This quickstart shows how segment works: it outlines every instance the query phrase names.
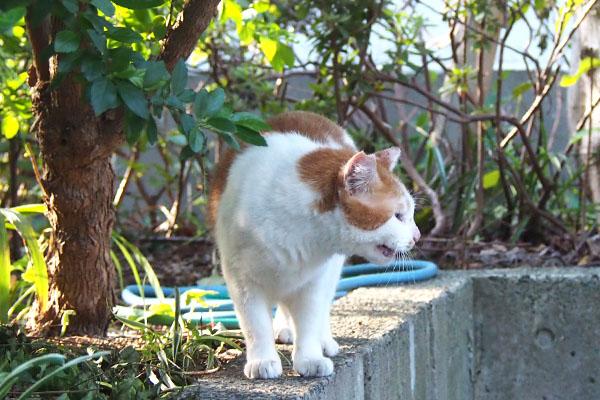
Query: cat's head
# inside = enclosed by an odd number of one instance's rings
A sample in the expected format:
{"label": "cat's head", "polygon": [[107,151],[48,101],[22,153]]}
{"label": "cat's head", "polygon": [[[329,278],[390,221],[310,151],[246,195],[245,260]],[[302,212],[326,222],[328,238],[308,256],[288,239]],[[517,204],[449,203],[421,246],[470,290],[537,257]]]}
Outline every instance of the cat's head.
{"label": "cat's head", "polygon": [[386,265],[402,254],[411,250],[420,237],[420,232],[414,221],[414,200],[404,185],[392,172],[400,155],[400,148],[393,147],[367,156],[364,152],[357,153],[342,167],[338,178],[340,207],[344,217],[344,235],[352,252],[376,264]]}

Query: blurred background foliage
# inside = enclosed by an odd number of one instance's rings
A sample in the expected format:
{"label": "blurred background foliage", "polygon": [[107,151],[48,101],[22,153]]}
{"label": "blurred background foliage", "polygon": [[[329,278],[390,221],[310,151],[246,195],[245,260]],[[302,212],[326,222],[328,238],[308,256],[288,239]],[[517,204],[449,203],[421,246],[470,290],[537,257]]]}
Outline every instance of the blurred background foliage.
{"label": "blurred background foliage", "polygon": [[[398,171],[418,200],[417,223],[430,238],[422,241],[421,250],[435,256],[485,242],[544,244],[568,256],[571,263],[591,254],[592,247],[586,241],[598,234],[598,203],[591,197],[589,171],[598,161],[598,148],[592,149],[585,159],[578,150],[585,139],[598,134],[589,123],[595,104],[589,104],[583,115],[566,115],[566,87],[594,74],[599,62],[594,51],[584,59],[570,51],[585,18],[595,18],[595,2],[530,0],[446,2],[394,1],[224,1],[187,63],[189,89],[224,90],[224,107],[232,112],[253,112],[266,117],[290,109],[309,110],[324,114],[346,127],[360,147],[370,152],[395,144],[404,150]],[[210,236],[204,217],[206,179],[224,146],[232,143],[224,136],[202,131],[207,140],[194,155],[181,156],[189,135],[181,130],[165,108],[154,117],[160,135],[154,138],[138,134],[113,157],[117,172],[115,204],[118,210],[117,230],[131,237]],[[41,194],[31,163],[39,159],[35,136],[30,133],[32,119],[27,70],[32,61],[20,7],[0,16],[0,115],[2,131],[0,138],[0,206],[9,207],[39,202]],[[116,3],[112,22],[142,36],[131,41],[131,48],[147,57],[158,54],[166,26],[182,7],[182,1],[154,2],[150,8],[129,9]],[[520,65],[505,65],[507,58],[520,60]],[[36,220],[38,233],[44,228],[43,218]],[[18,239],[11,246],[20,259]],[[435,37],[430,32],[446,32]]]}

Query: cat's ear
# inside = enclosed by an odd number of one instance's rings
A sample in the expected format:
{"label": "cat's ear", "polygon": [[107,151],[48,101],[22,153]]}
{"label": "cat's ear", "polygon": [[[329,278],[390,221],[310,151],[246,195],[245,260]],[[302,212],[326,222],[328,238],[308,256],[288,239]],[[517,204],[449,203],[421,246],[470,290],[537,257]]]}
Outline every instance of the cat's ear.
{"label": "cat's ear", "polygon": [[396,147],[392,147],[375,153],[376,158],[377,156],[377,161],[381,163],[385,167],[391,171],[394,169],[397,164],[401,152],[400,148]]}
{"label": "cat's ear", "polygon": [[366,191],[369,184],[377,177],[377,161],[375,155],[367,155],[362,151],[355,154],[346,164],[343,171],[344,183],[345,189],[352,195]]}

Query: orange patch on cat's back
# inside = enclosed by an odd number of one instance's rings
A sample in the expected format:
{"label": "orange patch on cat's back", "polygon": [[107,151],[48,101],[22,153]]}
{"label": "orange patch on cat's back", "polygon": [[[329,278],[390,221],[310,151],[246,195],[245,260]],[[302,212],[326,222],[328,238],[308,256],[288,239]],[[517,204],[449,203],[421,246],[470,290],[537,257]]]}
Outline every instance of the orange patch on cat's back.
{"label": "orange patch on cat's back", "polygon": [[302,135],[318,143],[327,144],[332,142],[340,144],[344,146],[350,146],[344,139],[346,135],[344,129],[327,118],[315,113],[304,111],[291,111],[272,117],[267,121],[272,128],[274,132],[279,132],[283,133],[294,132]]}
{"label": "orange patch on cat's back", "polygon": [[[341,144],[344,149],[335,149],[325,148],[305,155],[300,161],[298,167],[301,178],[307,182],[318,192],[323,194],[317,205],[318,210],[322,212],[332,210],[338,202],[337,182],[339,169],[351,158],[354,153],[353,146],[345,140],[346,133],[341,127],[323,116],[311,112],[301,111],[291,111],[272,117],[267,121],[272,128],[272,132],[289,133],[294,132],[302,135],[317,143],[328,144],[334,143]],[[216,166],[210,179],[210,185],[208,208],[208,222],[214,226],[220,200],[226,186],[230,169],[236,157],[241,153],[230,148],[222,153],[220,161]],[[262,132],[263,135],[267,135],[271,132]],[[242,144],[242,152],[246,146]]]}
{"label": "orange patch on cat's back", "polygon": [[[219,202],[226,186],[228,175],[235,158],[235,157],[241,153],[232,148],[227,148],[221,155],[219,161],[215,167],[212,175],[210,178],[208,202],[208,211],[207,216],[209,224],[213,226],[215,225]],[[243,145],[242,150],[246,147]]]}

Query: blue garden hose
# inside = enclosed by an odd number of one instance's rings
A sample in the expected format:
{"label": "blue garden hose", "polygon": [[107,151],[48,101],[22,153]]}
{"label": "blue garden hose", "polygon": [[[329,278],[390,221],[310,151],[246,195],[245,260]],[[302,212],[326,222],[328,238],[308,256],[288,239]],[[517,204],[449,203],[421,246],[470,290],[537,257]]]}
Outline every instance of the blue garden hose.
{"label": "blue garden hose", "polygon": [[[437,266],[434,262],[419,260],[410,260],[406,261],[397,261],[386,266],[379,266],[372,264],[362,264],[343,267],[341,277],[336,288],[336,299],[345,295],[349,291],[360,287],[385,286],[401,283],[421,281],[434,277],[437,273]],[[210,286],[189,286],[179,287],[180,295],[190,290],[210,290],[216,293],[205,295],[206,307],[198,305],[188,306],[181,304],[181,311],[184,320],[199,324],[211,322],[220,322],[228,328],[235,328],[239,327],[233,308],[233,302],[229,297],[227,287],[223,285],[214,285]],[[174,303],[175,288],[162,288],[165,299],[158,299],[154,290],[151,286],[141,286],[142,293],[138,285],[128,285],[122,292],[122,300],[130,306],[146,306],[167,303]],[[148,322],[154,324],[171,324],[174,318],[167,315],[153,315],[148,318]],[[118,315],[127,318],[126,312],[122,307]]]}

